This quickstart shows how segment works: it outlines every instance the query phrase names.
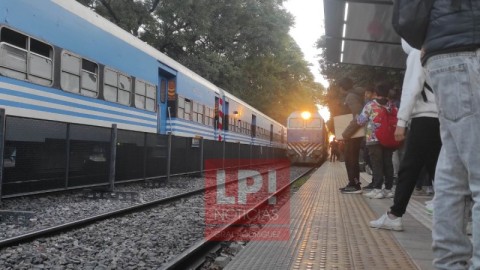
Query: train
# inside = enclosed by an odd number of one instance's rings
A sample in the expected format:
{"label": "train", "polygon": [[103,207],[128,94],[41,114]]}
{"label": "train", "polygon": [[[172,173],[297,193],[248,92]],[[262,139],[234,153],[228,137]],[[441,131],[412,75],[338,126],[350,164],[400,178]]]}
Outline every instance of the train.
{"label": "train", "polygon": [[200,139],[206,143],[202,152],[211,157],[226,158],[281,157],[286,148],[287,128],[281,124],[152,47],[74,0],[18,0],[0,2],[0,108],[4,109],[5,121],[3,192],[16,192],[14,186],[29,184],[31,191],[41,189],[43,179],[48,179],[50,188],[76,187],[98,183],[92,180],[91,174],[104,177],[108,172],[107,162],[110,157],[110,131],[115,126],[119,131],[116,153],[117,179],[122,180],[151,177],[165,173],[162,163],[167,155],[167,135],[182,138],[173,143],[172,149],[178,160],[172,162],[180,167],[198,163],[196,151]]}
{"label": "train", "polygon": [[292,164],[318,165],[325,161],[328,156],[328,131],[324,120],[318,112],[299,111],[295,111],[288,116],[287,123],[287,156]]}

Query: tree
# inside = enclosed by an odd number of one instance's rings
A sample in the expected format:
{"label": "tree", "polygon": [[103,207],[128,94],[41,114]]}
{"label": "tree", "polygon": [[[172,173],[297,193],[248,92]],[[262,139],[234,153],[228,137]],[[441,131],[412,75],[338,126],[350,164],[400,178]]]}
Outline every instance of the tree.
{"label": "tree", "polygon": [[282,6],[283,0],[184,0],[180,1],[152,0],[139,1],[131,0],[77,0],[81,3],[93,9],[98,13],[182,64],[223,89],[235,95],[280,122],[284,122],[291,111],[306,108],[315,109],[314,104],[322,99],[323,87],[315,82],[301,51],[288,32],[293,23],[293,17]]}

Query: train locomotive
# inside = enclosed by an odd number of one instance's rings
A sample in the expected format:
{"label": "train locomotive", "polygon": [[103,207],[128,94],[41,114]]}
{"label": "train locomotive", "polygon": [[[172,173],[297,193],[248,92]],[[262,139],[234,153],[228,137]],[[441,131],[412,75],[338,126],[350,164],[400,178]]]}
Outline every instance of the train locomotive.
{"label": "train locomotive", "polygon": [[294,164],[317,165],[323,162],[328,156],[328,134],[324,120],[318,112],[311,113],[306,111],[305,112],[297,111],[290,114],[287,120],[287,155],[293,165]]}
{"label": "train locomotive", "polygon": [[[59,189],[84,186],[104,182],[91,179],[105,178],[108,173],[108,161],[110,157],[110,131],[114,125],[119,130],[116,154],[116,181],[153,177],[165,174],[164,164],[167,153],[167,135],[182,138],[174,142],[171,150],[176,157],[173,161],[173,173],[183,171],[180,167],[198,163],[198,138],[205,141],[204,155],[215,158],[281,157],[286,147],[286,127],[190,70],[74,0],[18,0],[0,2],[0,106],[6,114],[5,134],[3,192],[8,194],[18,192],[32,192],[43,189],[46,182],[49,189]],[[30,186],[29,190],[16,190],[20,186]],[[202,169],[195,165],[191,170]]]}

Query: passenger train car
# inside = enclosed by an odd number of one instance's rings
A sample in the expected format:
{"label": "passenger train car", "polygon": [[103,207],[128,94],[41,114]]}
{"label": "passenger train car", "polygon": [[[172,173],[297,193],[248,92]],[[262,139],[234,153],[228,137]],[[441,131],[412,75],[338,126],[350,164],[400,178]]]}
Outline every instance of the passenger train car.
{"label": "passenger train car", "polygon": [[[48,156],[70,151],[69,162],[71,167],[86,163],[75,158],[75,146],[59,144],[64,138],[62,134],[67,133],[68,140],[102,141],[114,123],[119,130],[126,131],[125,141],[134,141],[133,136],[127,131],[151,134],[171,134],[175,136],[275,148],[286,148],[286,127],[275,121],[224,90],[218,87],[92,11],[73,0],[16,0],[0,2],[0,108],[4,108],[7,119],[6,158],[19,159],[23,155],[25,165],[30,159],[30,166],[36,167],[43,172],[45,167],[54,172],[61,166],[52,161],[45,161],[30,150],[28,154],[21,150],[18,142],[22,142],[22,147],[37,142],[50,143]],[[105,160],[107,149],[101,143],[90,146],[90,162]],[[158,151],[149,149],[147,158],[151,156],[165,156]],[[139,137],[137,145],[148,144],[150,140]],[[24,172],[17,171],[17,178],[25,177]],[[157,140],[152,147],[163,144]],[[46,145],[37,146],[44,150]],[[138,152],[140,161],[143,154]]]}
{"label": "passenger train car", "polygon": [[328,155],[328,136],[324,120],[317,111],[313,113],[296,111],[290,114],[287,120],[287,156],[293,164],[318,164],[324,161]]}

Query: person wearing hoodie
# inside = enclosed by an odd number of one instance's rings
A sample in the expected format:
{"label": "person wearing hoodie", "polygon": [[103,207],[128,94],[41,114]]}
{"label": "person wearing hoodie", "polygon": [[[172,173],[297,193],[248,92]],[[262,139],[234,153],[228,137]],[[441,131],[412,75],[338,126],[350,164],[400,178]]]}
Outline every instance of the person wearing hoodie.
{"label": "person wearing hoodie", "polygon": [[348,178],[348,183],[346,187],[340,188],[341,193],[353,194],[362,193],[362,190],[360,186],[360,170],[359,159],[362,137],[351,138],[362,127],[358,125],[356,119],[363,107],[364,89],[359,87],[354,87],[353,82],[349,77],[343,77],[339,82],[340,89],[346,94],[345,100],[345,104],[353,115],[353,118],[342,134],[345,143],[344,150],[345,162]]}
{"label": "person wearing hoodie", "polygon": [[[366,143],[370,157],[372,166],[373,174],[372,180],[373,184],[373,190],[365,194],[366,197],[380,199],[387,197],[389,198],[393,197],[392,186],[393,188],[393,168],[392,157],[393,149],[382,146],[375,134],[380,124],[378,117],[385,108],[389,113],[397,109],[395,104],[387,99],[388,93],[390,89],[389,84],[385,83],[380,83],[375,88],[376,97],[365,105],[362,111],[357,118],[358,124],[363,126],[366,125]],[[385,181],[385,190],[381,189]]]}
{"label": "person wearing hoodie", "polygon": [[438,112],[433,92],[425,82],[425,73],[421,63],[421,52],[413,48],[402,39],[402,48],[408,54],[406,65],[407,65],[403,83],[400,107],[397,116],[398,120],[395,132],[395,140],[400,141],[405,140],[407,124],[410,122],[408,138],[406,141],[404,157],[401,161],[398,176],[398,181],[395,192],[393,205],[388,212],[383,215],[378,219],[370,222],[370,227],[401,231],[403,228],[402,217],[405,212],[418,178],[424,165],[427,169],[429,174],[434,175],[436,165],[440,150],[442,146],[439,127]]}

